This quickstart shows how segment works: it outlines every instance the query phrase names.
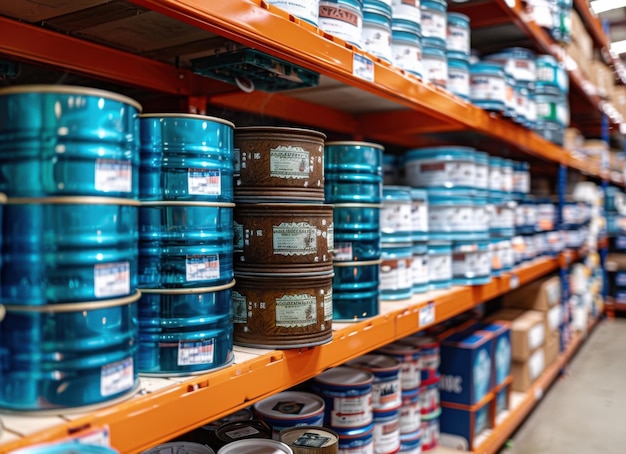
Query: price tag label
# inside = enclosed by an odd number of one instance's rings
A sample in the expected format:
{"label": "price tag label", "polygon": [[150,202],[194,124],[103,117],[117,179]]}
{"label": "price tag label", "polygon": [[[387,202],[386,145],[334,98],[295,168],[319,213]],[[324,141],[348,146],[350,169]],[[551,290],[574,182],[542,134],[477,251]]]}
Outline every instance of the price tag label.
{"label": "price tag label", "polygon": [[506,0],[506,4],[511,8],[515,8],[516,2],[516,0]]}
{"label": "price tag label", "polygon": [[373,61],[366,57],[362,55],[355,53],[353,59],[353,75],[362,79],[372,82],[374,82],[374,65]]}
{"label": "price tag label", "polygon": [[435,307],[434,303],[430,303],[423,307],[419,309],[419,326],[422,327],[428,325],[434,324],[436,320]]}
{"label": "price tag label", "polygon": [[534,395],[535,393],[535,399],[537,400],[541,400],[543,396],[543,389],[540,387],[536,389]]}
{"label": "price tag label", "polygon": [[513,274],[510,279],[510,289],[515,289],[519,287],[519,278],[517,275]]}
{"label": "price tag label", "polygon": [[110,427],[106,426],[102,428],[96,429],[78,435],[73,439],[82,444],[95,445],[105,447],[110,447],[110,433],[109,428]]}

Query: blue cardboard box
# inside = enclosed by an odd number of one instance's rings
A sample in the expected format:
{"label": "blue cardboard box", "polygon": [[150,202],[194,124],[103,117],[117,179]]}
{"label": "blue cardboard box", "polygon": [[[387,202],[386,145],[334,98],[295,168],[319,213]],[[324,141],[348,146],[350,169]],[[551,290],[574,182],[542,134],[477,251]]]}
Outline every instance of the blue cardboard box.
{"label": "blue cardboard box", "polygon": [[511,359],[511,345],[509,324],[505,322],[493,322],[486,324],[479,325],[479,330],[488,332],[493,335],[492,348],[491,352],[492,368],[490,390],[502,384],[506,378],[510,375]]}
{"label": "blue cardboard box", "polygon": [[441,360],[439,369],[441,377],[439,384],[441,400],[447,402],[471,406],[481,401],[490,390],[492,363],[493,334],[487,331],[469,332],[465,331],[454,334],[443,341],[440,348]]}
{"label": "blue cardboard box", "polygon": [[499,422],[498,419],[501,414],[506,411],[510,409],[510,401],[511,385],[513,380],[513,376],[509,376],[499,385],[493,390],[494,397],[493,406],[494,406],[493,415],[494,419],[493,424],[494,428]]}
{"label": "blue cardboard box", "polygon": [[440,430],[441,432],[440,439],[441,445],[454,449],[464,451],[469,451],[475,448],[475,442],[480,433],[485,430],[493,427],[494,417],[493,413],[494,409],[493,401],[495,396],[490,392],[476,406],[466,406],[441,402]]}

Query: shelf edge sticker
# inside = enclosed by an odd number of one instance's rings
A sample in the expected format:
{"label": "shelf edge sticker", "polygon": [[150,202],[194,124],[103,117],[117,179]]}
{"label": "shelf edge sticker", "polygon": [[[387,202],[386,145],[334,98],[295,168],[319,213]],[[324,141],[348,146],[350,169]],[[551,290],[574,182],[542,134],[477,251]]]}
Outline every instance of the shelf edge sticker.
{"label": "shelf edge sticker", "polygon": [[363,55],[355,53],[353,55],[353,75],[362,79],[366,80],[370,82],[374,82],[374,64],[372,60]]}
{"label": "shelf edge sticker", "polygon": [[422,327],[428,325],[434,324],[436,320],[435,309],[435,304],[431,302],[426,305],[419,310],[419,327]]}
{"label": "shelf edge sticker", "polygon": [[515,274],[512,274],[510,278],[509,285],[510,289],[515,289],[519,287],[519,276]]}

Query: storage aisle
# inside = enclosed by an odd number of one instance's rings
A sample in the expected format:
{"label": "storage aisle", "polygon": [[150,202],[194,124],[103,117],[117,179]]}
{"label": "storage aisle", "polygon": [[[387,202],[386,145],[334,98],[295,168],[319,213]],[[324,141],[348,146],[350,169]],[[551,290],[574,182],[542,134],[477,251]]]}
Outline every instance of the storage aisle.
{"label": "storage aisle", "polygon": [[626,319],[622,318],[613,321],[609,320],[600,323],[568,367],[566,376],[557,381],[547,393],[544,399],[515,434],[513,453],[518,454],[623,454],[626,450],[626,431],[623,426],[626,416],[626,391],[624,387],[624,377],[626,377],[626,363],[623,359],[626,342]]}

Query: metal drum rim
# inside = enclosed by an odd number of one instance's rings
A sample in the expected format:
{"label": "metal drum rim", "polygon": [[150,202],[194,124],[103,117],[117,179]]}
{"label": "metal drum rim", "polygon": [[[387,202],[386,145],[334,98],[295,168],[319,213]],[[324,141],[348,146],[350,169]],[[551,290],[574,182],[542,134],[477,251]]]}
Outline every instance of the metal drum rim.
{"label": "metal drum rim", "polygon": [[168,378],[172,377],[193,376],[198,376],[207,374],[212,373],[216,371],[222,370],[234,364],[235,360],[235,352],[231,349],[228,354],[229,358],[225,363],[219,366],[213,368],[194,371],[166,372],[138,372],[139,377],[154,378]]}
{"label": "metal drum rim", "polygon": [[140,103],[130,97],[117,93],[105,90],[89,87],[73,85],[57,85],[35,84],[33,85],[18,85],[0,89],[0,96],[18,94],[25,94],[29,93],[40,94],[44,93],[49,94],[59,94],[82,95],[98,96],[121,102],[133,106],[141,113],[142,107]]}
{"label": "metal drum rim", "polygon": [[334,208],[382,208],[382,204],[378,203],[335,203],[333,204]]}
{"label": "metal drum rim", "polygon": [[143,288],[139,289],[142,294],[156,294],[173,295],[190,294],[213,293],[220,291],[226,290],[231,288],[235,286],[236,281],[234,279],[229,283],[218,286],[206,287],[176,288],[169,289],[147,288]]}
{"label": "metal drum rim", "polygon": [[351,261],[341,262],[333,261],[333,266],[340,267],[366,266],[377,265],[382,264],[383,260],[384,259],[376,259],[378,260],[358,261]]}
{"label": "metal drum rim", "polygon": [[16,305],[4,305],[4,309],[8,312],[35,313],[66,313],[89,310],[97,310],[128,305],[137,301],[141,295],[141,291],[137,290],[134,294],[125,297],[119,298],[86,302],[51,304],[40,306]]}
{"label": "metal drum rim", "polygon": [[311,129],[303,128],[291,127],[269,126],[246,126],[244,127],[239,127],[235,128],[235,133],[237,136],[237,132],[247,132],[251,133],[260,132],[264,133],[268,132],[277,133],[281,132],[292,133],[298,133],[311,136],[325,140],[327,136],[323,132]]}
{"label": "metal drum rim", "polygon": [[0,204],[6,204],[7,202],[7,197],[4,193],[0,193]]}
{"label": "metal drum rim", "polygon": [[199,114],[181,113],[150,113],[148,114],[142,114],[138,117],[141,119],[148,118],[175,118],[192,119],[196,119],[206,121],[212,121],[224,124],[234,129],[235,127],[234,123],[227,120],[216,117],[203,115]]}
{"label": "metal drum rim", "polygon": [[330,142],[325,142],[325,147],[330,146],[365,146],[380,149],[384,151],[384,146],[380,144],[370,142],[360,141],[332,141]]}
{"label": "metal drum rim", "polygon": [[300,209],[315,208],[319,209],[324,208],[333,208],[336,206],[331,203],[289,203],[283,202],[255,203],[236,203],[236,208],[244,209],[257,208],[283,208]]}
{"label": "metal drum rim", "polygon": [[161,201],[139,201],[140,206],[145,207],[176,206],[184,207],[187,206],[195,207],[218,208],[233,208],[237,205],[235,203],[227,202],[214,202],[192,201],[172,201],[165,200]]}
{"label": "metal drum rim", "polygon": [[11,205],[77,205],[81,204],[86,205],[111,205],[140,206],[140,202],[134,199],[130,199],[111,197],[85,196],[56,196],[54,197],[35,197],[33,198],[27,197],[7,198],[6,204]]}

